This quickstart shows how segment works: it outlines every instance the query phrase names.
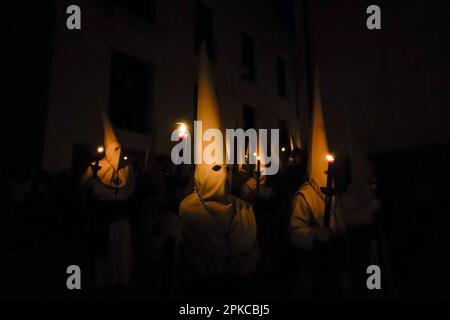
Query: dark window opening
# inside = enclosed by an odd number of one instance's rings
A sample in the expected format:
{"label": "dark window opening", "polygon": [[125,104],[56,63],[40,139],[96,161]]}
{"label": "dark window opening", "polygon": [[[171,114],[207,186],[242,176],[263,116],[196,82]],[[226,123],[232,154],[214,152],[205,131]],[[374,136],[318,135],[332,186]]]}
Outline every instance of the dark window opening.
{"label": "dark window opening", "polygon": [[255,42],[254,38],[245,33],[242,33],[242,44],[241,42],[242,48],[242,64],[241,77],[242,79],[254,82],[255,80]]}
{"label": "dark window opening", "polygon": [[195,11],[195,51],[197,54],[200,50],[201,43],[205,40],[209,59],[212,61],[216,61],[215,47],[214,38],[213,21],[214,13],[212,9],[200,1],[197,1]]}
{"label": "dark window opening", "polygon": [[113,50],[112,54],[111,69],[109,113],[113,125],[118,128],[145,134],[150,133],[150,129],[148,125],[148,115],[151,114],[153,97],[153,71],[150,65],[146,63],[116,50]]}
{"label": "dark window opening", "polygon": [[244,130],[246,130],[251,128],[255,128],[255,113],[254,108],[246,104],[244,104],[242,108],[243,112],[243,114]]}
{"label": "dark window opening", "polygon": [[286,76],[286,60],[280,57],[278,55],[276,61],[277,63],[277,90],[278,94],[280,97],[287,98]]}
{"label": "dark window opening", "polygon": [[[245,131],[252,128],[255,129],[255,109],[249,105],[247,104],[243,104],[242,108],[243,114],[243,121],[244,131]],[[249,139],[245,139],[245,150],[249,150]],[[237,154],[237,150],[235,150],[235,154]]]}

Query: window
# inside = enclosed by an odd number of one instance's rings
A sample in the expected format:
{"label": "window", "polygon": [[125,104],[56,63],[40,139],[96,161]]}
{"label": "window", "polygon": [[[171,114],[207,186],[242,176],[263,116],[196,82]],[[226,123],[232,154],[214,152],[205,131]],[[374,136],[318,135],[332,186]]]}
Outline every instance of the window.
{"label": "window", "polygon": [[246,130],[250,128],[255,128],[255,113],[254,108],[246,104],[244,104],[242,108],[243,112],[243,118],[244,126],[244,130]]}
{"label": "window", "polygon": [[255,43],[254,39],[249,35],[245,33],[242,33],[242,62],[241,79],[246,80],[254,82],[255,80],[255,54],[254,49]]}
{"label": "window", "polygon": [[[243,115],[244,131],[245,131],[252,128],[255,129],[255,109],[249,105],[247,104],[243,104],[242,111],[243,111]],[[249,140],[245,138],[245,150],[249,150]],[[237,154],[237,148],[234,153]]]}
{"label": "window", "polygon": [[195,51],[197,54],[200,50],[201,43],[205,40],[209,59],[212,61],[216,61],[215,50],[214,36],[213,23],[213,19],[214,13],[212,9],[200,1],[197,1],[195,11]]}
{"label": "window", "polygon": [[153,0],[113,0],[113,3],[124,9],[130,13],[145,20],[149,22],[154,22],[155,18],[155,1]]}
{"label": "window", "polygon": [[286,77],[286,60],[280,57],[278,55],[276,59],[277,67],[277,91],[279,96],[285,98],[287,98]]}
{"label": "window", "polygon": [[116,50],[112,50],[111,73],[109,111],[111,120],[114,126],[118,128],[141,133],[149,133],[148,123],[147,119],[149,114],[152,110],[153,92],[152,88],[153,80],[153,71],[150,66],[146,63]]}

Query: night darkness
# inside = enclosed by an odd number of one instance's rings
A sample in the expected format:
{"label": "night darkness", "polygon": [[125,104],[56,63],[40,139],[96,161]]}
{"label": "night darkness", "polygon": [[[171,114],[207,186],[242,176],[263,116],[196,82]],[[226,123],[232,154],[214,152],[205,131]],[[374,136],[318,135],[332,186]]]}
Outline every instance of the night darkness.
{"label": "night darkness", "polygon": [[[27,4],[5,4],[6,24],[3,54],[4,88],[2,132],[0,254],[0,299],[127,299],[217,301],[313,299],[385,300],[389,299],[450,299],[450,257],[448,249],[450,158],[449,40],[448,7],[423,1],[312,1],[306,0],[256,1],[192,0],[186,1],[54,0]],[[188,135],[171,142],[170,135],[182,122],[190,133],[195,120],[204,120],[204,127],[279,129],[280,170],[274,175],[264,176],[256,164],[235,165],[208,167],[172,163],[171,149]],[[326,151],[335,155],[334,174],[333,193],[312,178],[322,137],[327,144]],[[340,203],[360,182],[371,187],[368,203],[358,202],[358,210]],[[381,10],[381,29],[368,30],[366,8],[375,3]],[[369,290],[366,285],[368,265],[381,267],[381,289]],[[81,29],[67,29],[67,6],[78,5],[81,11]],[[81,290],[67,288],[69,265],[81,268]],[[347,213],[369,211],[370,223],[347,224]],[[353,141],[357,141],[368,174],[357,175]],[[325,227],[321,221],[328,196],[332,200],[332,223]],[[315,181],[320,202],[306,188],[314,188]],[[229,186],[222,186],[224,175],[232,177]],[[339,213],[345,222],[340,234]]]}

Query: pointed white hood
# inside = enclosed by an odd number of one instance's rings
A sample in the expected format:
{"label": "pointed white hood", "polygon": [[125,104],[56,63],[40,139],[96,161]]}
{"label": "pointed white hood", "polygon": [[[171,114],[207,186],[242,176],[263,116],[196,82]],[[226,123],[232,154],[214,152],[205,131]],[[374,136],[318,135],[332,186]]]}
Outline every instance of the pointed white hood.
{"label": "pointed white hood", "polygon": [[329,150],[327,141],[326,130],[324,121],[320,88],[319,73],[316,69],[315,75],[314,96],[311,132],[311,140],[308,169],[308,176],[311,181],[315,183],[318,187],[322,187],[326,186],[327,175],[326,174],[328,164],[326,156],[329,154]]}
{"label": "pointed white hood", "polygon": [[[222,161],[211,164],[202,163],[196,165],[194,177],[196,191],[202,201],[207,202],[216,210],[224,213],[231,210],[231,203],[228,198],[231,188],[231,178],[227,170],[225,160],[226,151],[224,146],[222,153]],[[203,43],[200,54],[199,79],[197,113],[197,121],[202,121],[202,128],[203,132],[209,129],[220,129],[224,137],[224,130],[221,119],[220,109],[217,100],[215,88],[213,83],[205,44]],[[197,148],[198,152],[202,152],[208,147],[209,142],[201,142],[202,137],[196,134],[195,143],[202,148]]]}
{"label": "pointed white hood", "polygon": [[[231,177],[225,162],[226,153],[224,149],[222,160],[209,164],[196,164],[194,176],[195,191],[186,197],[180,204],[180,216],[183,226],[183,233],[196,247],[210,254],[218,256],[232,256],[241,254],[251,249],[256,240],[256,224],[251,206],[230,195],[231,187]],[[209,129],[220,129],[224,134],[221,118],[220,111],[210,71],[205,44],[201,48],[200,57],[197,114],[197,120],[202,122],[202,131],[204,132]],[[197,135],[194,142],[201,153],[213,142],[201,142],[202,137]]]}
{"label": "pointed white hood", "polygon": [[[127,165],[122,168],[120,167],[121,159],[121,146],[115,134],[109,119],[102,111],[101,115],[104,132],[104,150],[105,155],[99,162],[100,169],[97,173],[98,178],[102,184],[108,187],[116,189],[121,189],[127,187],[132,181],[132,172],[129,166]],[[91,167],[89,167],[86,174],[86,178],[92,177],[93,173]]]}
{"label": "pointed white hood", "polygon": [[113,188],[123,188],[126,186],[130,167],[126,166],[123,168],[119,168],[121,157],[121,146],[115,134],[109,119],[106,114],[102,113],[102,120],[104,131],[104,139],[105,157],[100,162],[101,170],[97,173],[102,183]]}

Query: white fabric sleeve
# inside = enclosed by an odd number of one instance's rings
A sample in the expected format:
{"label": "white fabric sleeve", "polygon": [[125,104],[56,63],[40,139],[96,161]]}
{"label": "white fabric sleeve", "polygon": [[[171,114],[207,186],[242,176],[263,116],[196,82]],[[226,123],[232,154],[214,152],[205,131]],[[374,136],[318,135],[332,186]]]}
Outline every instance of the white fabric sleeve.
{"label": "white fabric sleeve", "polygon": [[291,244],[301,249],[310,250],[314,248],[313,240],[314,238],[314,228],[312,228],[310,224],[311,220],[311,214],[310,209],[304,198],[298,194],[294,199],[293,207],[291,217],[289,231],[289,236]]}

